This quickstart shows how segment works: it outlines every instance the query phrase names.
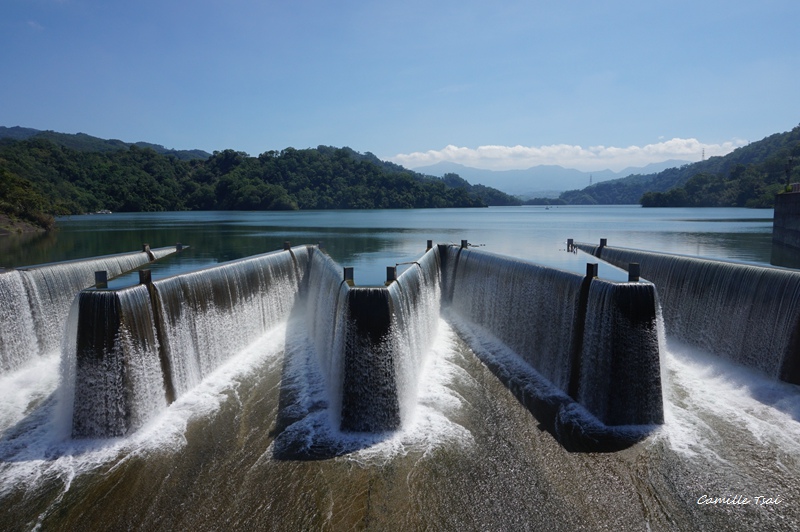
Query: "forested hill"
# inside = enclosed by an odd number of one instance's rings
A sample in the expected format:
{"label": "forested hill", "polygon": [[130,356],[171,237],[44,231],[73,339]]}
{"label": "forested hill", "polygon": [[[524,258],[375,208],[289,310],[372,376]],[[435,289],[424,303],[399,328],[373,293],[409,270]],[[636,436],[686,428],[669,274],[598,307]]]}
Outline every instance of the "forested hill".
{"label": "forested hill", "polygon": [[266,152],[256,157],[232,150],[216,152],[206,159],[183,160],[174,155],[161,154],[150,148],[133,145],[106,151],[77,150],[36,135],[23,140],[0,139],[0,213],[41,223],[44,215],[76,214],[102,210],[123,211],[338,209],[483,207],[492,204],[516,204],[516,199],[489,187],[474,186],[456,177],[438,178],[415,173],[393,164],[380,161],[372,154],[360,154],[348,148],[320,147],[313,149],[287,149]]}
{"label": "forested hill", "polygon": [[723,157],[717,157],[648,175],[633,175],[625,178],[598,183],[584,189],[564,192],[559,198],[561,203],[572,204],[634,204],[641,203],[645,206],[725,206],[770,207],[774,202],[774,196],[782,190],[787,181],[787,164],[790,173],[789,180],[800,180],[800,125],[788,132],[775,134],[737,149]]}
{"label": "forested hill", "polygon": [[70,134],[51,131],[43,131],[30,128],[18,127],[8,127],[0,126],[0,139],[26,140],[32,138],[47,139],[58,145],[79,151],[110,152],[128,148],[133,145],[143,148],[149,148],[161,154],[174,156],[183,160],[206,159],[212,155],[202,150],[180,150],[168,149],[161,145],[144,142],[130,143],[115,139],[103,139],[91,136],[84,133]]}

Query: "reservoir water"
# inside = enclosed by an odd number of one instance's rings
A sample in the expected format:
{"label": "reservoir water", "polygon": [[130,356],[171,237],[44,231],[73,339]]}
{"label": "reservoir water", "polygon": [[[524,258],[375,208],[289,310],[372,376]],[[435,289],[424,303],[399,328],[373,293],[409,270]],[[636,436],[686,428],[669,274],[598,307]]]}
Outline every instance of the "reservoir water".
{"label": "reservoir water", "polygon": [[[65,435],[58,399],[60,351],[46,353],[0,379],[0,523],[3,530],[219,530],[792,530],[800,524],[800,390],[666,337],[662,338],[662,377],[665,425],[643,442],[614,453],[578,453],[565,450],[482,363],[456,330],[464,325],[446,313],[437,319],[435,338],[421,369],[416,408],[399,430],[380,434],[338,434],[320,415],[321,380],[313,367],[312,346],[304,324],[290,317],[246,347],[131,436],[106,439],[71,439]],[[60,231],[53,234],[0,240],[0,266],[15,267],[137,250],[145,242],[156,248],[180,242],[191,247],[173,258],[152,265],[154,275],[162,277],[280,248],[286,240],[299,244],[320,242],[337,264],[355,267],[356,284],[383,285],[386,267],[419,259],[427,240],[458,243],[463,239],[487,251],[568,269],[580,268],[593,257],[565,253],[566,238],[592,243],[606,237],[611,245],[769,265],[772,211],[737,209],[646,209],[627,207],[523,207],[464,210],[164,213],[93,215],[59,220]],[[275,443],[286,431],[286,394],[293,396],[295,433],[338,440],[340,451],[309,460],[281,454]],[[477,343],[490,345],[492,338],[477,338]]]}
{"label": "reservoir water", "polygon": [[770,260],[772,210],[744,209],[643,209],[637,206],[609,206],[529,207],[525,206],[481,209],[437,209],[359,211],[118,213],[107,215],[74,216],[57,220],[60,230],[53,234],[17,237],[0,240],[0,267],[14,267],[138,250],[144,242],[156,247],[182,243],[191,247],[174,260],[153,267],[169,269],[158,275],[167,275],[281,248],[286,240],[297,244],[322,242],[326,250],[338,264],[355,267],[357,284],[382,284],[385,279],[385,266],[416,260],[429,238],[438,243],[459,243],[463,239],[488,251],[547,264],[566,265],[574,261],[562,253],[567,238],[595,243],[604,237],[612,245],[768,264]]}

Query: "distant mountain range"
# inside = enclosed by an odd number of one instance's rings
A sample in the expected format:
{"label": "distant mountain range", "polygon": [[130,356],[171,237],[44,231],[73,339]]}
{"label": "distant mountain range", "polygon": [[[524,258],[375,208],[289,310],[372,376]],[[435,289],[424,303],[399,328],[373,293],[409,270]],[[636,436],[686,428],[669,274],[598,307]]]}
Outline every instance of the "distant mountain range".
{"label": "distant mountain range", "polygon": [[584,188],[592,184],[637,174],[654,174],[669,168],[678,167],[689,163],[688,161],[676,160],[668,160],[660,163],[652,163],[643,167],[630,167],[617,172],[606,170],[587,172],[555,165],[541,165],[522,170],[494,171],[474,168],[450,162],[442,162],[432,165],[414,168],[414,171],[425,174],[439,176],[454,172],[471,183],[486,185],[523,198],[556,198],[564,191]]}
{"label": "distant mountain range", "polygon": [[172,155],[182,160],[207,159],[212,155],[202,150],[180,150],[168,149],[161,145],[144,142],[130,143],[115,139],[107,140],[81,133],[74,134],[60,133],[48,130],[45,131],[17,126],[9,127],[0,126],[0,139],[7,138],[14,140],[26,140],[32,138],[43,138],[51,141],[59,145],[80,151],[87,151],[104,153],[115,151],[135,145],[142,148],[149,148],[163,155]]}

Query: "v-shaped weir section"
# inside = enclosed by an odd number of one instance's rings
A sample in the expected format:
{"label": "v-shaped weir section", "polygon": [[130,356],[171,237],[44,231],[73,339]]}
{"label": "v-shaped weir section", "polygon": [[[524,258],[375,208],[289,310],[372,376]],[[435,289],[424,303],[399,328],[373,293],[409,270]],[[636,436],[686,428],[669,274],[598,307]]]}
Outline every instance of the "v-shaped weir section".
{"label": "v-shaped weir section", "polygon": [[618,267],[625,268],[631,263],[637,263],[642,277],[656,284],[666,329],[670,336],[699,347],[720,357],[757,370],[773,378],[800,385],[800,271],[713,260],[687,256],[608,246],[604,240],[600,245],[577,243],[578,248]]}
{"label": "v-shaped weir section", "polygon": [[602,448],[643,437],[652,426],[663,422],[659,361],[655,288],[651,283],[615,283],[464,248],[433,246],[387,287],[355,288],[343,280],[342,269],[317,247],[299,246],[121,290],[84,290],[71,318],[65,361],[65,401],[72,406],[72,437],[106,437],[126,435],[194,386],[226,360],[296,310],[301,313],[329,396],[329,407],[340,429],[346,432],[380,432],[396,430],[413,414],[419,378],[443,308],[467,337],[481,336],[515,355],[514,364],[470,341],[476,352],[546,426],[581,448]]}
{"label": "v-shaped weir section", "polygon": [[145,243],[141,252],[122,253],[86,259],[60,262],[0,271],[0,374],[13,371],[35,358],[59,350],[64,333],[64,326],[75,296],[80,290],[95,285],[97,272],[103,272],[108,280],[177,252],[179,247],[150,249]]}

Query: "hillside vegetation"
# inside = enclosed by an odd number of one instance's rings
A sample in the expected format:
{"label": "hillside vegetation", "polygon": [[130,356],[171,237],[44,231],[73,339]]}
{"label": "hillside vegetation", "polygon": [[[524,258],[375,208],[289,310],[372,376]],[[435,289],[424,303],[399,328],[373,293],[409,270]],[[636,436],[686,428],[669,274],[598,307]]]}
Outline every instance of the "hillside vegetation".
{"label": "hillside vegetation", "polygon": [[182,159],[174,154],[162,154],[151,148],[133,144],[120,145],[113,149],[94,149],[94,142],[76,147],[55,142],[46,135],[34,135],[22,140],[0,139],[0,212],[50,225],[49,215],[77,214],[102,210],[119,211],[238,210],[341,209],[483,207],[492,204],[518,204],[514,198],[489,187],[473,186],[454,175],[437,178],[415,173],[394,164],[380,161],[372,154],[360,154],[350,149],[321,146],[314,149],[269,151],[255,157],[232,150],[217,151],[205,159]]}
{"label": "hillside vegetation", "polygon": [[771,135],[762,140],[737,149],[723,157],[717,157],[648,175],[634,175],[620,179],[602,182],[583,189],[563,192],[558,201],[563,204],[641,204],[648,207],[667,206],[710,207],[772,207],[776,194],[782,191],[788,182],[800,179],[800,125],[788,132]]}
{"label": "hillside vegetation", "polygon": [[212,155],[202,150],[180,150],[168,149],[161,145],[144,142],[129,143],[114,139],[109,140],[91,136],[84,133],[70,134],[19,127],[6,127],[0,126],[0,139],[25,140],[32,138],[46,139],[58,145],[79,151],[110,152],[126,149],[133,145],[143,148],[149,148],[163,155],[170,155],[182,160],[206,159]]}

